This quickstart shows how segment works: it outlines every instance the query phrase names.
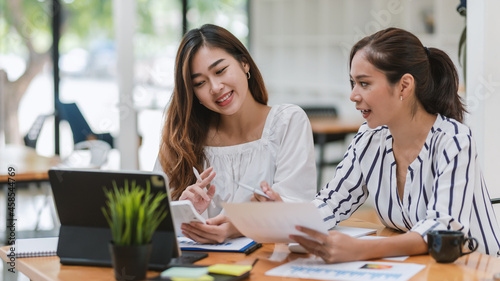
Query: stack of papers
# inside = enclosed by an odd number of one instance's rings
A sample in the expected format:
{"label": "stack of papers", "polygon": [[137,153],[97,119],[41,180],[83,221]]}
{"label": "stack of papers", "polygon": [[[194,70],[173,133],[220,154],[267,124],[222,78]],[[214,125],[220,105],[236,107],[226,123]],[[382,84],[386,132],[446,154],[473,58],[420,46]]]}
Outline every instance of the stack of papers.
{"label": "stack of papers", "polygon": [[238,252],[248,254],[262,246],[251,239],[246,237],[241,237],[227,240],[223,243],[217,244],[202,244],[194,241],[186,237],[177,237],[178,243],[182,251],[183,250],[208,251]]}

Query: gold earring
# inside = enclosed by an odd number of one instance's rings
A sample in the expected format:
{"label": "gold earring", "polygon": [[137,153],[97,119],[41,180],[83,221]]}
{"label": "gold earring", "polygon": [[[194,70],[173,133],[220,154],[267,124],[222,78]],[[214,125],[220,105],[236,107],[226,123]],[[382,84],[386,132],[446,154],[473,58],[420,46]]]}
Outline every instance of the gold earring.
{"label": "gold earring", "polygon": [[251,75],[250,72],[245,73],[247,74],[247,79],[250,79]]}

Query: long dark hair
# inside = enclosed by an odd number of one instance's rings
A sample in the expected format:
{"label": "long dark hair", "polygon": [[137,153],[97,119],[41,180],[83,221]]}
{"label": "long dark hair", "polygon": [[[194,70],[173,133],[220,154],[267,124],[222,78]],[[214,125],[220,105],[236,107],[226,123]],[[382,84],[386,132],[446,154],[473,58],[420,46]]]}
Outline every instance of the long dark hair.
{"label": "long dark hair", "polygon": [[218,114],[208,109],[199,102],[194,93],[191,75],[191,62],[193,57],[201,47],[220,48],[228,53],[241,63],[249,63],[251,76],[248,82],[249,90],[256,101],[262,104],[267,104],[268,96],[261,73],[245,47],[235,36],[225,29],[216,25],[206,24],[199,28],[191,30],[185,34],[181,42],[177,53],[175,67],[175,85],[169,106],[167,110],[165,123],[163,129],[160,147],[159,160],[164,172],[168,175],[173,200],[178,199],[186,187],[196,182],[192,167],[196,168],[201,171],[203,163],[207,159],[204,150],[204,146],[210,124],[220,116]]}
{"label": "long dark hair", "polygon": [[[398,83],[402,76],[407,73],[412,75],[415,80],[415,94],[417,99],[428,113],[434,114],[438,113],[444,116],[452,118],[462,122],[466,111],[461,98],[458,94],[458,75],[455,66],[447,54],[440,49],[424,47],[418,38],[410,32],[396,28],[388,28],[366,37],[355,44],[351,50],[349,68],[351,66],[354,55],[360,50],[364,49],[368,61],[380,70],[384,72],[390,84]],[[417,107],[415,103],[413,110],[413,114]]]}

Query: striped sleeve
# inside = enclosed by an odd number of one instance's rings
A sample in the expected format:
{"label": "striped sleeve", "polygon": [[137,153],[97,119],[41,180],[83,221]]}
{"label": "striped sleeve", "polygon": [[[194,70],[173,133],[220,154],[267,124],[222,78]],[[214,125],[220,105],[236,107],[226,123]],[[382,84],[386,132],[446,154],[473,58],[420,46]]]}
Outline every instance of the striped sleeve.
{"label": "striped sleeve", "polygon": [[[421,234],[426,241],[426,232],[434,229],[439,230],[458,230],[467,233],[469,229],[470,216],[473,200],[474,186],[471,186],[476,175],[473,166],[474,157],[471,136],[462,134],[448,138],[444,135],[440,135],[440,139],[434,141],[431,150],[436,150],[437,156],[437,161],[433,162],[434,174],[435,172],[432,190],[427,206],[426,217],[414,225],[411,230]],[[442,141],[446,142],[443,145],[438,144]]]}
{"label": "striped sleeve", "polygon": [[364,203],[368,195],[359,161],[362,156],[363,152],[356,149],[357,143],[361,141],[361,137],[363,134],[360,130],[351,143],[346,153],[342,162],[337,166],[334,178],[316,195],[314,203],[318,208],[324,220],[330,229],[347,218]]}

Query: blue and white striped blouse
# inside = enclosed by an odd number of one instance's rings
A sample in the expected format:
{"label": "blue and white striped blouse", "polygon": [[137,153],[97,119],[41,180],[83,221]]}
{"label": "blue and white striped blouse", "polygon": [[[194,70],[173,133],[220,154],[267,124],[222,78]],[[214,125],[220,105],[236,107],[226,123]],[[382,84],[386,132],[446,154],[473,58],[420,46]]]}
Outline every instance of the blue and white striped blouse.
{"label": "blue and white striped blouse", "polygon": [[337,168],[335,176],[317,195],[314,201],[329,226],[333,227],[339,222],[348,218],[367,198],[371,200],[381,221],[388,227],[403,231],[416,231],[427,241],[427,231],[446,229],[459,230],[479,240],[479,252],[500,257],[500,231],[477,159],[476,147],[469,128],[455,120],[438,115],[435,122],[428,135],[424,146],[416,159],[408,167],[402,202],[397,192],[396,165],[392,147],[392,134],[385,125],[371,130],[366,123],[362,125]]}

